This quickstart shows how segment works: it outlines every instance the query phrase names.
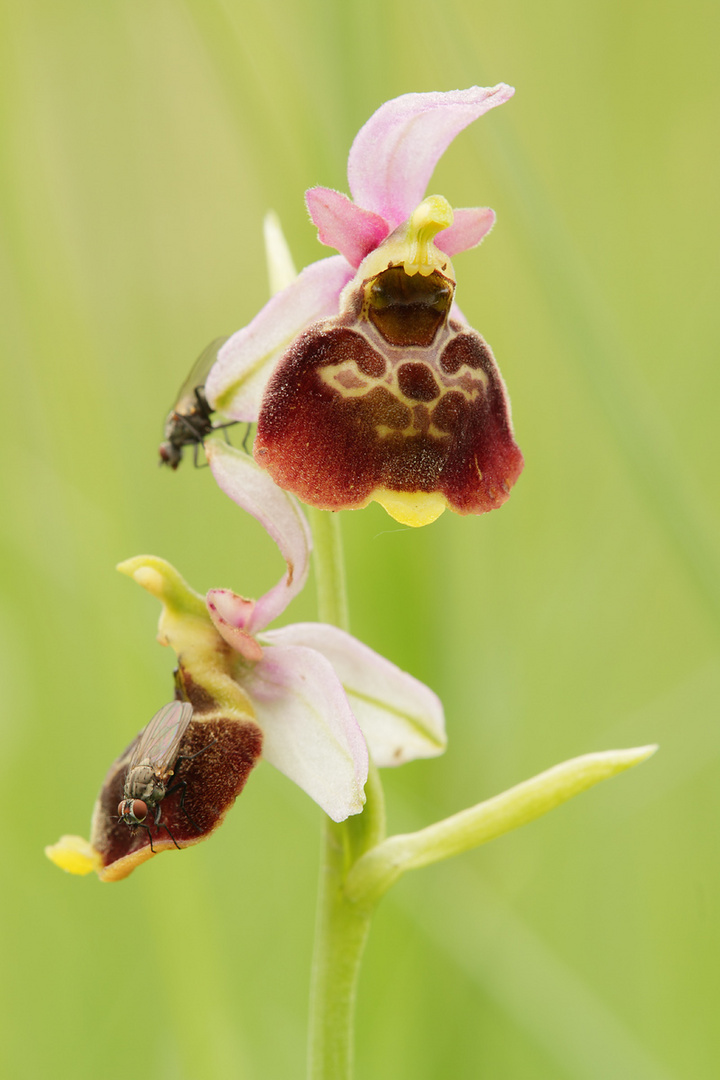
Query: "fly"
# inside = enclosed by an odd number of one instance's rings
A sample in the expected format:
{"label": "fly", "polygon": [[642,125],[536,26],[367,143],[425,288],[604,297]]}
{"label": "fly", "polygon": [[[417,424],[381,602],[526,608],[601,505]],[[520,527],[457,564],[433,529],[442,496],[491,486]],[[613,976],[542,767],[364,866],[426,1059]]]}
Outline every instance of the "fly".
{"label": "fly", "polygon": [[[169,789],[168,784],[177,761],[180,744],[193,715],[193,706],[186,702],[174,701],[160,709],[141,732],[131,758],[124,786],[123,798],[118,807],[118,818],[133,828],[142,827],[148,831],[152,848],[152,833],[145,821],[149,813],[154,811],[154,825],[159,826],[161,815],[161,802],[166,795],[180,787],[184,788],[181,803],[184,809],[185,782],[181,781]],[[168,828],[164,825],[174,844],[178,846]]]}
{"label": "fly", "polygon": [[160,464],[168,464],[174,471],[179,467],[185,446],[194,446],[197,463],[197,448],[211,432],[232,426],[237,420],[214,425],[211,418],[213,411],[205,394],[204,385],[210,370],[217,358],[218,351],[229,338],[221,337],[212,341],[198,357],[179,391],[175,405],[168,415],[164,427],[164,440],[159,446]]}

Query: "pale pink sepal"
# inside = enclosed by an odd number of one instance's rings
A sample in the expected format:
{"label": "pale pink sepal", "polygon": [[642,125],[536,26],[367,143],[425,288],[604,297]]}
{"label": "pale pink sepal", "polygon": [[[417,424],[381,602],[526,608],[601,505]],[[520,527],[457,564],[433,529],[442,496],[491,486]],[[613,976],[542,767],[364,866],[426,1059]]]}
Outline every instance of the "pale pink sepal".
{"label": "pale pink sepal", "polygon": [[224,589],[209,590],[206,596],[207,608],[214,625],[226,642],[249,661],[256,662],[262,658],[263,649],[245,628],[249,621],[256,605],[254,601],[244,599],[230,590]]}
{"label": "pale pink sepal", "polygon": [[[444,715],[441,701],[428,687],[347,633],[330,625],[318,623],[299,623],[261,634],[261,641],[266,645],[288,646],[305,645],[322,654],[331,664],[348,696],[352,709],[366,739],[373,760],[380,767],[399,765],[414,759],[436,756],[444,751],[446,744]],[[265,651],[266,658],[273,650],[269,646]]]}
{"label": "pale pink sepal", "polygon": [[329,661],[313,649],[297,646],[273,646],[264,650],[263,659],[253,667],[243,681],[243,688],[252,699],[257,721],[263,732],[263,757],[307,792],[333,820],[340,821],[362,810],[365,800],[364,789],[368,771],[367,747],[339,680]]}
{"label": "pale pink sepal", "polygon": [[306,205],[311,218],[318,229],[318,235],[320,242],[336,249],[357,269],[367,254],[379,246],[391,231],[384,218],[355,204],[345,195],[332,189],[321,187],[314,187],[305,192]]}
{"label": "pale pink sepal", "polygon": [[469,249],[478,245],[492,228],[495,222],[496,216],[493,210],[489,208],[469,208],[467,209],[455,209],[453,225],[437,234],[434,240],[436,247],[451,257],[458,253]]}
{"label": "pale pink sepal", "polygon": [[259,468],[248,455],[218,440],[209,440],[206,445],[206,452],[214,478],[223,491],[242,508],[254,516],[276,542],[287,564],[287,571],[282,580],[256,602],[243,629],[247,634],[254,634],[267,625],[280,614],[303,587],[307,579],[312,543],[310,529],[297,500],[274,483],[267,472]]}
{"label": "pale pink sepal", "polygon": [[393,229],[406,220],[422,200],[436,164],[450,143],[466,126],[492,108],[508,100],[514,92],[513,88],[502,83],[492,88],[477,87],[449,92],[412,93],[404,95],[383,104],[359,131],[351,148],[348,161],[348,182],[355,203],[385,218]]}
{"label": "pale pink sepal", "polygon": [[466,325],[469,325],[468,321],[455,301],[453,301],[450,314],[451,319]]}
{"label": "pale pink sepal", "polygon": [[336,313],[339,293],[354,275],[354,269],[342,255],[322,259],[306,267],[292,284],[271,298],[250,323],[230,337],[222,348],[205,384],[205,393],[212,408],[233,419],[244,421],[257,421],[261,399],[275,361],[293,339],[309,324]]}

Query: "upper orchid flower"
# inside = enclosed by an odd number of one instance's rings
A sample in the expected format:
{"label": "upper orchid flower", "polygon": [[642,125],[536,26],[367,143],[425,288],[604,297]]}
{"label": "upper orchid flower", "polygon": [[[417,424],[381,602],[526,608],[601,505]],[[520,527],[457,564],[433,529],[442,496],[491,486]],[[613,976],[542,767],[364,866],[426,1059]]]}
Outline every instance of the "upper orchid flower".
{"label": "upper orchid flower", "polygon": [[114,762],[103,784],[93,815],[90,842],[67,836],[47,853],[63,868],[79,873],[97,870],[103,880],[118,880],[155,853],[196,843],[216,829],[261,755],[298,784],[337,822],[363,809],[369,749],[377,766],[388,766],[441,753],[446,745],[442,704],[432,691],[341,629],[320,623],[301,623],[273,630],[266,629],[304,586],[308,574],[311,543],[309,528],[295,498],[280,489],[247,455],[216,441],[206,448],[217,483],[246,510],[258,518],[276,542],[288,565],[283,579],[256,602],[224,589],[213,589],[204,598],[192,590],[168,562],[148,555],[130,559],[118,567],[162,601],[159,640],[177,652],[176,696],[192,705],[194,714],[178,751],[179,779],[162,800],[160,824],[149,815],[138,829],[131,815],[122,816],[118,807],[128,795],[127,778],[137,740]]}
{"label": "upper orchid flower", "polygon": [[231,418],[259,422],[254,455],[280,486],[325,509],[359,508],[376,499],[395,519],[410,525],[427,524],[448,506],[460,513],[481,513],[502,505],[521,471],[523,459],[513,438],[508,398],[491,351],[479,334],[468,326],[454,302],[455,276],[449,257],[478,244],[494,224],[494,212],[486,208],[453,210],[441,195],[422,199],[435,165],[451,141],[467,125],[514,94],[511,87],[503,85],[443,93],[407,94],[384,104],[357,134],[348,158],[348,180],[353,199],[324,187],[306,192],[307,206],[322,241],[342,253],[307,266],[293,283],[272,298],[251,323],[231,337],[220,351],[205,388],[211,406]]}

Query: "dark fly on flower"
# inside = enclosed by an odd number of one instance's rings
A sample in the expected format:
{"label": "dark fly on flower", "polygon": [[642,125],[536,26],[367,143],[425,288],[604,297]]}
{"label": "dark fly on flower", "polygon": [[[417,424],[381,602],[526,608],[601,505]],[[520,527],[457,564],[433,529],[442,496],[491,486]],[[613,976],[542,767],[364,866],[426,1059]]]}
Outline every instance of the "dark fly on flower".
{"label": "dark fly on flower", "polygon": [[[124,785],[123,799],[118,806],[119,819],[133,828],[142,827],[148,831],[152,848],[152,834],[149,826],[144,824],[149,812],[154,811],[154,823],[157,828],[160,824],[162,799],[179,788],[183,788],[180,805],[184,807],[184,780],[168,788],[168,783],[173,774],[181,742],[193,715],[193,706],[186,702],[175,701],[159,709],[139,736],[130,761]],[[164,825],[174,844],[178,846],[168,828]]]}
{"label": "dark fly on flower", "polygon": [[229,339],[222,337],[212,341],[198,357],[179,391],[175,405],[168,415],[165,423],[164,440],[159,446],[160,464],[167,464],[175,471],[182,460],[184,447],[193,445],[197,462],[197,448],[211,432],[232,426],[237,420],[214,425],[211,418],[213,411],[206,398],[204,388],[205,381],[221,347]]}

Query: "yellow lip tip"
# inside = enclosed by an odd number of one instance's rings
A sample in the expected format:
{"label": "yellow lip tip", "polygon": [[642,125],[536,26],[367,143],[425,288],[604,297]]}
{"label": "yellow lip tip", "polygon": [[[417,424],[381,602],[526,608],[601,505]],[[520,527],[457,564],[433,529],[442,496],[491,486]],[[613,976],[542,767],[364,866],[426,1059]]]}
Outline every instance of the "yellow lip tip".
{"label": "yellow lip tip", "polygon": [[373,494],[373,499],[379,503],[393,519],[404,525],[419,527],[432,523],[442,514],[447,507],[447,501],[443,495],[437,492],[399,492],[386,489],[381,489]]}
{"label": "yellow lip tip", "polygon": [[100,854],[90,842],[81,837],[67,835],[61,837],[58,843],[45,847],[45,854],[54,864],[68,873],[76,875],[84,875],[101,870],[102,862]]}

